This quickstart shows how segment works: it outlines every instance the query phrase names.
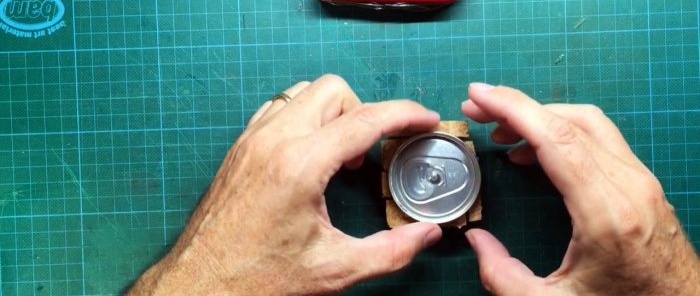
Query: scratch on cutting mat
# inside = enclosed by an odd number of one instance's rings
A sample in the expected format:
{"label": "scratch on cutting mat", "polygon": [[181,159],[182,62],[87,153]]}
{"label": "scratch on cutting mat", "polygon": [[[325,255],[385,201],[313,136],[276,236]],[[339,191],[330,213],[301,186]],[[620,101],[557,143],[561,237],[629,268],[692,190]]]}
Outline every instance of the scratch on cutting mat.
{"label": "scratch on cutting mat", "polygon": [[185,77],[192,80],[201,86],[202,88],[207,89],[209,89],[208,88],[205,83],[201,79],[194,75],[190,73],[185,73]]}
{"label": "scratch on cutting mat", "polygon": [[555,58],[554,65],[559,65],[563,62],[565,58],[565,54],[562,53],[556,60]]}
{"label": "scratch on cutting mat", "polygon": [[587,17],[583,17],[575,24],[574,29],[578,29],[581,28],[584,23],[587,19]]}
{"label": "scratch on cutting mat", "polygon": [[[66,162],[61,156],[59,156],[55,149],[51,149],[51,152],[60,163],[64,170],[68,175],[73,183],[77,186],[84,200],[92,206],[96,211],[98,208],[90,199],[95,197],[90,196],[84,188],[82,184],[78,179],[74,171]],[[105,219],[108,223],[111,228],[117,233],[123,232],[117,227],[115,222],[107,217],[101,214],[97,216],[102,216],[101,218]]]}
{"label": "scratch on cutting mat", "polygon": [[194,155],[194,159],[190,161],[202,174],[208,178],[213,178],[214,176],[212,172],[207,170],[209,167],[206,166],[206,162],[196,150],[195,151],[196,146],[187,140],[186,135],[182,131],[178,131],[181,141],[185,144],[183,145],[188,151],[188,152]]}
{"label": "scratch on cutting mat", "polygon": [[25,197],[26,189],[22,190],[18,190],[12,189],[13,190],[8,190],[0,194],[0,214],[4,214],[4,208],[9,204],[16,201],[18,198],[22,198]]}

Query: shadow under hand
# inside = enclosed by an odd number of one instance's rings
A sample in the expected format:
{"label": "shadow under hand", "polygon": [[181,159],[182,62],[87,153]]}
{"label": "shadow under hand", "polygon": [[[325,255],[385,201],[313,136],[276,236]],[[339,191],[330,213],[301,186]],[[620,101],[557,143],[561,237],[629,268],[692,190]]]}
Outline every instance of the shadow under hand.
{"label": "shadow under hand", "polygon": [[492,232],[509,250],[513,256],[521,260],[540,276],[545,276],[558,268],[565,253],[571,238],[572,230],[571,219],[560,194],[539,165],[521,166],[513,164],[502,151],[490,151],[479,154],[480,163],[484,180],[482,186],[484,209],[484,219],[480,227]]}

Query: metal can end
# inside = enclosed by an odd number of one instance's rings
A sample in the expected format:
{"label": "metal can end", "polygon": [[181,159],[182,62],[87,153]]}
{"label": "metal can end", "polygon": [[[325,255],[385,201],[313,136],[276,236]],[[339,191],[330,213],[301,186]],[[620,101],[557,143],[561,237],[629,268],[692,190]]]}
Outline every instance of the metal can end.
{"label": "metal can end", "polygon": [[416,135],[410,138],[398,148],[391,161],[389,168],[389,189],[394,200],[401,210],[415,220],[440,224],[452,221],[466,214],[478,197],[481,181],[481,173],[475,153],[460,138],[441,132],[433,132]]}

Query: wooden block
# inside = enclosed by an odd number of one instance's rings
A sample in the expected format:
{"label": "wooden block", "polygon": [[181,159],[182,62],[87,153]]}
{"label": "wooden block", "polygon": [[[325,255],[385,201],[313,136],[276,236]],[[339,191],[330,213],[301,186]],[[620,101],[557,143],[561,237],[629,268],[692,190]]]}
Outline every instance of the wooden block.
{"label": "wooden block", "polygon": [[[417,222],[416,220],[410,217],[403,212],[393,200],[386,200],[386,213],[388,226],[393,229],[400,226],[412,223]],[[467,216],[462,216],[457,219],[446,223],[440,224],[443,227],[450,227],[461,228],[466,226],[468,222]],[[480,214],[480,207],[479,209],[479,216]]]}
{"label": "wooden block", "polygon": [[398,148],[404,140],[396,139],[391,139],[391,138],[381,142],[381,153],[382,171],[388,172],[390,165],[391,160],[394,154]]}
{"label": "wooden block", "polygon": [[476,153],[475,147],[473,141],[465,141],[465,143],[468,149],[469,148],[472,152]]}
{"label": "wooden block", "polygon": [[[469,135],[469,127],[467,122],[463,121],[442,121],[431,131],[437,132],[441,132],[446,133],[452,135],[461,139],[468,139]],[[392,139],[399,139],[410,138],[418,133],[412,132],[402,132],[397,134],[391,135],[387,138]]]}
{"label": "wooden block", "polygon": [[469,128],[467,122],[461,121],[442,121],[434,131],[444,132],[457,137],[464,139],[468,138]]}
{"label": "wooden block", "polygon": [[466,216],[464,215],[452,221],[446,223],[440,224],[443,227],[448,227],[461,228],[466,226],[468,222],[467,220],[468,220]]}
{"label": "wooden block", "polygon": [[394,228],[404,225],[416,222],[416,221],[404,213],[393,200],[386,200],[386,213],[388,226],[393,229]]}
{"label": "wooden block", "polygon": [[468,221],[469,222],[477,222],[482,220],[482,201],[481,194],[479,194],[475,202],[467,213]]}
{"label": "wooden block", "polygon": [[382,194],[382,198],[385,199],[392,199],[391,191],[390,190],[388,177],[388,173],[383,171],[382,173],[381,171],[381,178]]}

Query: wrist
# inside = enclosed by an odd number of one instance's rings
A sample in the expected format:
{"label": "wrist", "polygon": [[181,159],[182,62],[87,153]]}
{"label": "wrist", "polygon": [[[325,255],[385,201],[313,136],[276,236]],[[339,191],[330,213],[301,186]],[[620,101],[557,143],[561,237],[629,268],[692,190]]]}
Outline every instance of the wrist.
{"label": "wrist", "polygon": [[[244,259],[234,266],[215,266],[220,262],[231,262],[211,255],[189,251],[174,250],[164,258],[146,271],[126,295],[218,295],[222,294],[233,295],[283,295],[290,291],[286,288],[276,284],[280,282],[279,274],[271,274],[268,269],[272,265],[253,262]],[[214,260],[219,262],[210,262]]]}
{"label": "wrist", "polygon": [[205,295],[216,294],[218,286],[216,281],[212,281],[210,277],[205,274],[195,265],[184,264],[168,256],[148,269],[137,281],[127,294],[128,295]]}

